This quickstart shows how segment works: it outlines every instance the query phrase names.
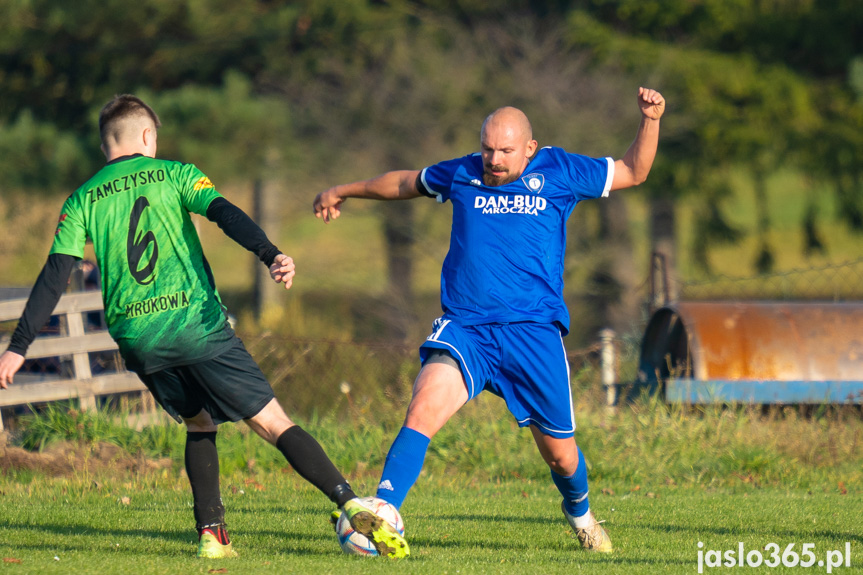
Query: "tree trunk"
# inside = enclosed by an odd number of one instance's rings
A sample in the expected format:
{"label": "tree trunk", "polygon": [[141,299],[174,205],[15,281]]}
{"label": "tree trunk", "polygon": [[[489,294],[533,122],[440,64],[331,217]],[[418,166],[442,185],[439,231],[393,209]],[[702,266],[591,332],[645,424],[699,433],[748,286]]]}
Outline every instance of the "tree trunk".
{"label": "tree trunk", "polygon": [[635,266],[631,237],[629,233],[629,220],[625,197],[619,193],[612,193],[609,197],[598,202],[600,224],[599,237],[602,256],[593,274],[592,280],[597,316],[598,328],[611,328],[620,335],[631,332],[640,318],[640,299],[636,289],[638,282],[638,273]]}
{"label": "tree trunk", "polygon": [[[278,220],[278,188],[273,181],[265,181],[259,178],[254,182],[253,195],[252,218],[265,232],[272,242],[277,244]],[[273,282],[270,277],[268,268],[255,256],[253,256],[253,276],[254,280],[253,293],[253,301],[255,317],[260,321],[266,312],[279,304],[280,285]]]}
{"label": "tree trunk", "polygon": [[674,202],[671,197],[663,194],[655,194],[650,197],[650,222],[651,252],[661,253],[665,258],[667,274],[667,292],[671,301],[675,301],[679,298],[676,268],[676,242]]}
{"label": "tree trunk", "polygon": [[385,240],[388,276],[387,299],[384,303],[384,318],[388,333],[388,337],[405,341],[412,336],[411,329],[415,324],[415,301],[413,289],[413,246],[415,242],[415,207],[408,201],[402,202],[387,202],[380,205],[384,220],[384,236]]}

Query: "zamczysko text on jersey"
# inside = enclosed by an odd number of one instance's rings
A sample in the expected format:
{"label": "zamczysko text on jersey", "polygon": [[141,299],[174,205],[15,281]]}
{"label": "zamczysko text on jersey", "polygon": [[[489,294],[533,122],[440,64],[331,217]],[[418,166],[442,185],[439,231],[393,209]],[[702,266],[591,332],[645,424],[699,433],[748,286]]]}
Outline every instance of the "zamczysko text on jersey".
{"label": "zamczysko text on jersey", "polygon": [[128,191],[136,187],[159,182],[164,182],[166,178],[166,174],[164,170],[160,169],[158,170],[150,170],[133,173],[107,181],[100,186],[87,191],[86,194],[89,195],[91,204],[117,193]]}

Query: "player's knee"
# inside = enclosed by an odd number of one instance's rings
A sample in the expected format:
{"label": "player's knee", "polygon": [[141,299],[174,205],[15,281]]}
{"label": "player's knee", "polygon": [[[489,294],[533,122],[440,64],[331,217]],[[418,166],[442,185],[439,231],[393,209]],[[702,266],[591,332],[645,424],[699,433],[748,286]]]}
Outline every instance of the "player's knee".
{"label": "player's knee", "polygon": [[194,432],[210,432],[217,431],[218,427],[213,421],[210,414],[203,410],[193,417],[189,418],[183,418],[187,431]]}
{"label": "player's knee", "polygon": [[546,461],[552,471],[562,476],[567,477],[572,475],[577,471],[578,461],[577,455],[574,457],[569,454],[548,454],[546,457]]}
{"label": "player's knee", "polygon": [[281,434],[294,424],[274,398],[262,410],[252,417],[246,420],[249,426],[259,435],[271,444],[275,444]]}
{"label": "player's knee", "polygon": [[443,424],[433,420],[423,417],[412,417],[410,413],[404,422],[404,426],[414,430],[430,438],[433,437]]}
{"label": "player's knee", "polygon": [[404,424],[405,426],[421,433],[427,437],[431,438],[441,429],[448,419],[447,415],[438,410],[425,408],[421,405],[417,406],[412,405],[409,409]]}
{"label": "player's knee", "polygon": [[186,427],[188,432],[196,433],[207,432],[214,432],[218,430],[217,424],[212,423],[203,425],[199,424],[186,422]]}
{"label": "player's knee", "polygon": [[291,427],[293,424],[289,423],[272,421],[262,422],[251,419],[246,421],[250,428],[262,438],[270,444],[275,445],[282,433]]}

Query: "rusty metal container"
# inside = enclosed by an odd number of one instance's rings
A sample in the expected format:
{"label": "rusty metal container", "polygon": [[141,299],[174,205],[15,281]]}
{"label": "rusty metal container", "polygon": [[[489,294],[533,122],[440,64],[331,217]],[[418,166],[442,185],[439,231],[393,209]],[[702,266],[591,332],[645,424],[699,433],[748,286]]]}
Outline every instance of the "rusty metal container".
{"label": "rusty metal container", "polygon": [[[713,382],[713,394],[722,391],[738,400],[751,400],[763,403],[835,398],[860,404],[863,376],[863,303],[754,302],[681,302],[657,310],[649,322],[642,343],[639,379],[641,384],[655,388],[666,382],[666,396],[670,389],[682,397],[694,397],[692,393],[679,391],[683,383],[703,394],[708,387],[691,382]],[[762,390],[759,394],[739,392],[747,386]],[[849,386],[843,382],[857,382]]]}

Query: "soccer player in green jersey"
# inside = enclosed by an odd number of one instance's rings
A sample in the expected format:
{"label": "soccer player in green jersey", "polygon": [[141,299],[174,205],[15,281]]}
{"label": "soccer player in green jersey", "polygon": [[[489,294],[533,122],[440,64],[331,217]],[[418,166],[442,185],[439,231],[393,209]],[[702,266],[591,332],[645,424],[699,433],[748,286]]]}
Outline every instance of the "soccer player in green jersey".
{"label": "soccer player in green jersey", "polygon": [[86,239],[91,239],[102,276],[102,291],[106,321],[129,370],[135,371],[163,408],[188,428],[184,462],[192,490],[200,557],[217,558],[237,556],[227,535],[219,484],[219,467],[216,439],[217,426],[222,422],[245,420],[251,428],[280,451],[299,474],[328,496],[350,519],[353,528],[372,539],[381,555],[401,558],[409,553],[407,543],[382,519],[364,507],[316,440],[288,417],[276,399],[270,384],[230,327],[189,213],[204,215],[239,244],[256,254],[269,269],[272,279],[290,289],[295,272],[294,262],[271,243],[264,232],[242,211],[218,193],[208,178],[194,165],[156,159],[158,116],[145,102],[129,94],[113,98],[102,108],[99,119],[100,134],[107,165],[77,190],[64,203],[48,260],[38,278],[7,350],[0,358],[0,389],[6,389],[24,361],[24,357],[38,330],[46,323],[66,286],[74,263],[83,257]]}

